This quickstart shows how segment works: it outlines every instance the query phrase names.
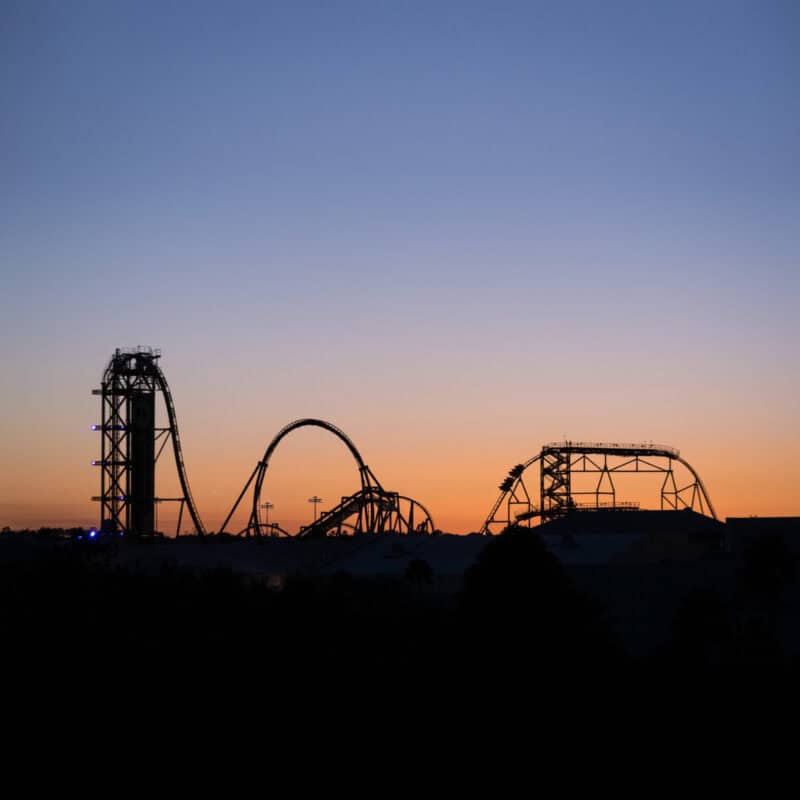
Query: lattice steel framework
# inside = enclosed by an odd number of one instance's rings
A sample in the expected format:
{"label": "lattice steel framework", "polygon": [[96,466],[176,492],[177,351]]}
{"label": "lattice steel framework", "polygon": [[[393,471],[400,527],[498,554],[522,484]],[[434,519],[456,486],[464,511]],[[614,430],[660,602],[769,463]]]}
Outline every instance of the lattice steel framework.
{"label": "lattice steel framework", "polygon": [[[512,468],[499,487],[500,493],[480,531],[486,534],[498,532],[509,525],[557,518],[574,510],[603,509],[628,510],[638,508],[638,503],[621,503],[617,501],[614,477],[626,473],[658,473],[664,476],[660,491],[660,506],[662,510],[690,509],[717,518],[704,485],[698,474],[676,449],[665,445],[573,442],[567,441],[546,444],[536,456]],[[526,469],[539,462],[539,503],[535,505],[524,479]],[[596,486],[587,490],[575,490],[573,483],[573,474],[590,473],[597,475]],[[689,483],[679,483],[676,476],[675,464],[679,464],[690,474]],[[580,497],[590,497],[589,502],[577,502]]]}
{"label": "lattice steel framework", "polygon": [[268,445],[263,458],[257,464],[222,525],[219,531],[223,533],[250,486],[254,484],[250,516],[246,527],[238,533],[247,536],[259,536],[276,531],[275,526],[261,521],[260,517],[262,488],[271,457],[280,442],[291,432],[304,427],[318,427],[332,433],[346,445],[357,464],[362,488],[352,495],[343,497],[337,506],[322,513],[312,525],[302,528],[298,534],[302,538],[310,538],[357,533],[371,534],[380,533],[434,533],[434,523],[427,509],[418,501],[395,492],[386,491],[364,461],[355,445],[342,430],[324,420],[303,418],[286,425]]}
{"label": "lattice steel framework", "polygon": [[[101,423],[91,427],[101,433],[101,458],[92,462],[101,469],[101,494],[93,499],[101,503],[101,531],[105,533],[150,534],[155,532],[155,504],[170,501],[180,503],[176,536],[179,532],[185,507],[188,511],[198,534],[205,533],[190,490],[184,464],[173,400],[169,387],[159,366],[160,351],[149,348],[140,347],[135,349],[117,349],[105,370],[101,388],[92,391],[101,397]],[[155,491],[155,466],[168,441],[172,444],[182,495],[175,498],[157,497]],[[168,421],[167,427],[156,427],[156,396],[160,392],[164,398]]]}

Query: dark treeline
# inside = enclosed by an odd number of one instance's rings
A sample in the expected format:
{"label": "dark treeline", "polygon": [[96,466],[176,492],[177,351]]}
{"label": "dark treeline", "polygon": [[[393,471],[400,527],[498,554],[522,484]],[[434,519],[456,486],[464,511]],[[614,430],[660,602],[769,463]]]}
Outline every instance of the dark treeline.
{"label": "dark treeline", "polygon": [[13,530],[8,526],[4,526],[0,531],[0,535],[22,537],[28,537],[35,534],[39,537],[58,538],[68,538],[87,533],[86,529],[77,526],[69,528],[49,527],[41,527],[37,529],[32,529],[28,528]]}
{"label": "dark treeline", "polygon": [[[339,573],[326,577],[294,577],[277,589],[261,580],[221,568],[197,574],[166,561],[158,573],[144,574],[114,566],[112,561],[93,557],[99,550],[76,546],[49,548],[0,562],[0,639],[9,664],[49,664],[55,669],[131,669],[150,674],[217,665],[227,671],[245,670],[249,674],[333,679],[342,676],[473,674],[477,676],[567,676],[656,671],[692,675],[728,670],[793,670],[798,665],[786,655],[775,626],[787,587],[795,580],[795,557],[777,540],[764,539],[753,548],[741,567],[735,600],[709,590],[687,593],[676,609],[671,640],[655,653],[636,660],[629,656],[599,602],[582,595],[539,537],[528,529],[512,529],[490,540],[466,576],[459,596],[445,601],[430,590],[431,570],[425,561],[411,562],[403,579],[367,579]],[[741,623],[741,604],[755,610]]]}

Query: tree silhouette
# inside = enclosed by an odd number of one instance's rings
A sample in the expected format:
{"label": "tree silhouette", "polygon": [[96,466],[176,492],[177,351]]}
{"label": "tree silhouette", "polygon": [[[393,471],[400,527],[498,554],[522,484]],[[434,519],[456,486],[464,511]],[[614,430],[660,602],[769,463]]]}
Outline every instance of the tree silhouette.
{"label": "tree silhouette", "polygon": [[571,670],[590,661],[597,668],[615,661],[619,654],[614,638],[595,606],[578,592],[556,557],[548,550],[535,530],[513,525],[489,543],[466,574],[459,602],[463,635],[468,656],[488,667],[502,665],[504,670],[512,666],[526,670]]}

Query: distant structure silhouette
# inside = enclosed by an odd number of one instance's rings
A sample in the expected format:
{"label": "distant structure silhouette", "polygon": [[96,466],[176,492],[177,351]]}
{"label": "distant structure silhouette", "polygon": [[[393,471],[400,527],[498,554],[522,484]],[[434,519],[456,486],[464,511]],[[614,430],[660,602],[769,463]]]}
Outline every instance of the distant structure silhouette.
{"label": "distant structure silhouette", "polygon": [[[101,397],[101,423],[93,425],[92,429],[101,432],[101,457],[91,463],[101,469],[101,494],[92,499],[101,503],[101,532],[116,534],[151,534],[155,532],[155,504],[167,501],[179,502],[180,506],[176,530],[178,536],[185,508],[189,514],[199,535],[206,534],[192,496],[184,464],[174,404],[169,387],[158,363],[161,351],[147,347],[138,347],[134,349],[116,349],[104,373],[101,388],[92,391]],[[155,493],[155,466],[168,441],[171,441],[182,495],[174,498],[157,497]],[[160,392],[164,399],[168,421],[167,427],[156,427],[156,395]]]}
{"label": "distant structure silhouette", "polygon": [[[172,395],[159,363],[160,351],[147,347],[117,349],[105,369],[101,387],[92,393],[101,397],[101,422],[91,427],[101,433],[101,456],[92,463],[100,468],[100,494],[92,499],[101,503],[100,526],[101,533],[149,535],[156,532],[156,504],[170,501],[180,503],[175,535],[179,535],[185,510],[192,519],[197,535],[206,534],[188,484]],[[544,445],[536,456],[511,468],[499,487],[500,493],[479,531],[489,536],[513,525],[525,525],[557,519],[577,511],[622,511],[639,509],[637,503],[617,502],[614,478],[625,473],[664,475],[660,490],[661,510],[691,510],[717,518],[704,484],[692,466],[672,446],[652,444],[604,443],[565,440]],[[269,519],[270,502],[261,503],[261,492],[271,457],[282,440],[293,431],[310,426],[329,431],[345,444],[357,464],[362,488],[317,516],[318,497],[314,495],[314,522],[298,531],[300,539],[353,534],[433,534],[435,527],[429,511],[415,499],[384,489],[346,433],[327,421],[306,417],[285,425],[269,443],[219,530],[223,533],[251,485],[253,489],[250,517],[240,536],[290,535]],[[157,497],[155,483],[155,465],[169,441],[172,445],[181,491],[180,497]],[[596,474],[597,482],[592,489],[577,489],[573,482],[573,474]],[[538,462],[538,504],[534,501],[535,491],[526,485],[526,470]],[[166,427],[156,427],[156,395],[163,395],[168,423]],[[689,475],[688,483],[681,485],[676,478],[675,465],[680,465]],[[575,500],[589,496],[589,503]]]}
{"label": "distant structure silhouette", "polygon": [[362,488],[352,495],[343,497],[338,505],[316,517],[312,525],[301,528],[298,536],[302,538],[317,538],[350,534],[408,533],[431,534],[435,530],[433,521],[427,509],[420,502],[396,492],[386,491],[366,464],[352,441],[341,429],[326,421],[312,418],[304,418],[291,422],[279,431],[267,447],[263,458],[257,464],[219,530],[223,533],[250,486],[254,486],[250,516],[247,526],[238,533],[247,536],[259,536],[269,527],[259,517],[261,491],[270,460],[279,443],[292,432],[305,427],[319,427],[333,434],[346,445],[357,464]]}
{"label": "distant structure silhouette", "polygon": [[[570,440],[546,444],[536,456],[511,468],[499,486],[500,494],[479,531],[486,535],[498,532],[511,525],[556,519],[576,510],[636,510],[639,504],[617,502],[614,477],[624,473],[657,473],[665,475],[660,492],[662,510],[691,509],[718,519],[705,488],[697,472],[681,457],[678,450],[666,445],[646,444],[578,442]],[[539,505],[531,498],[535,494],[525,483],[526,469],[539,462]],[[597,483],[593,489],[577,491],[573,486],[572,477],[576,473],[597,474]],[[674,463],[682,465],[691,476],[689,483],[680,487],[675,476]],[[594,498],[589,502],[579,503],[574,499],[581,496]]]}

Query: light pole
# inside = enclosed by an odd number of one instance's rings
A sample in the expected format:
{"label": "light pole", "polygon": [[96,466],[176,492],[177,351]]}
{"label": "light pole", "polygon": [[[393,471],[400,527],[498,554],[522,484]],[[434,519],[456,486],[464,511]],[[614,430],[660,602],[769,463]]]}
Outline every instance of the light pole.
{"label": "light pole", "polygon": [[269,510],[275,506],[271,502],[267,501],[261,504],[261,508],[265,510],[265,527],[269,528]]}
{"label": "light pole", "polygon": [[314,505],[314,522],[316,522],[317,516],[317,505],[322,502],[322,498],[319,497],[315,495],[307,501]]}

